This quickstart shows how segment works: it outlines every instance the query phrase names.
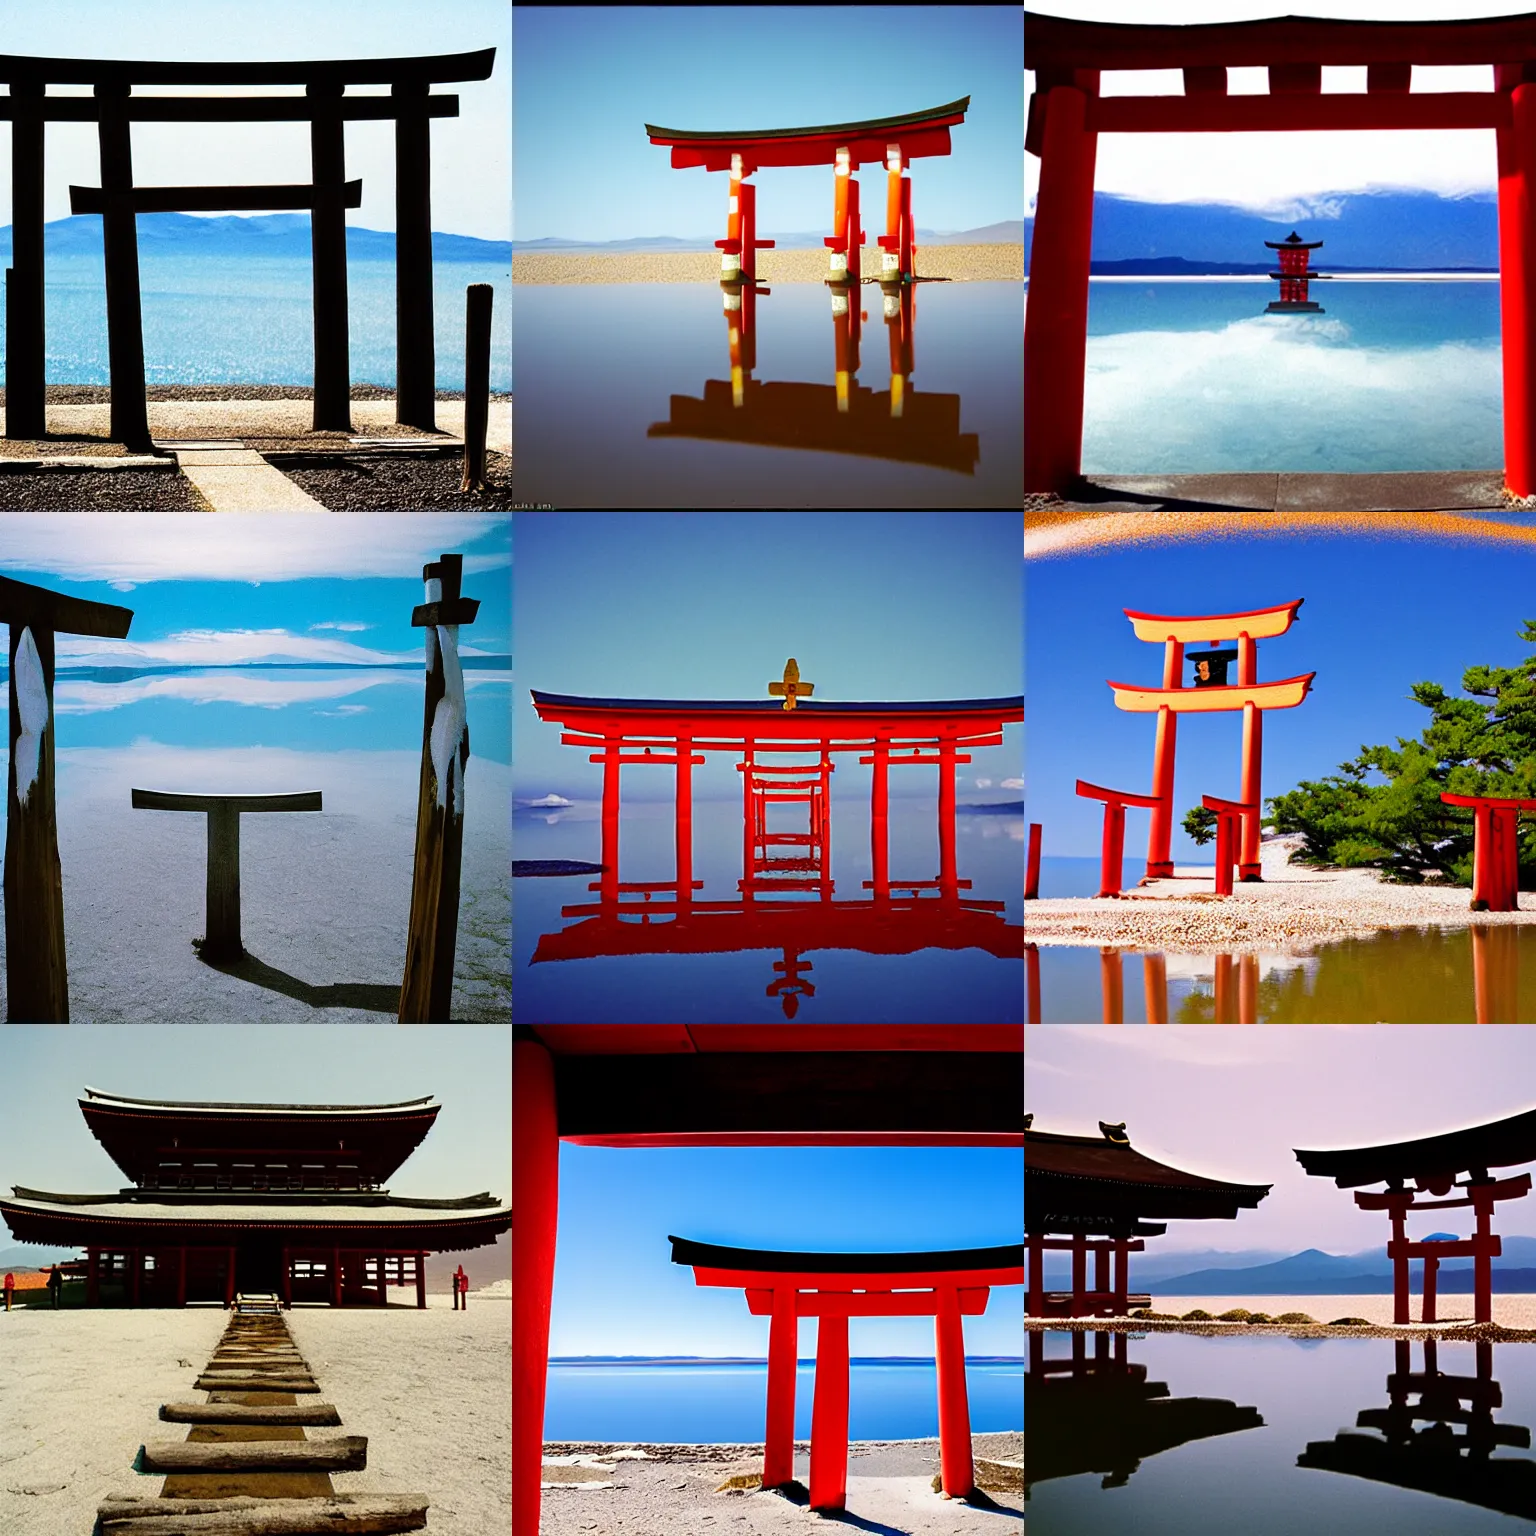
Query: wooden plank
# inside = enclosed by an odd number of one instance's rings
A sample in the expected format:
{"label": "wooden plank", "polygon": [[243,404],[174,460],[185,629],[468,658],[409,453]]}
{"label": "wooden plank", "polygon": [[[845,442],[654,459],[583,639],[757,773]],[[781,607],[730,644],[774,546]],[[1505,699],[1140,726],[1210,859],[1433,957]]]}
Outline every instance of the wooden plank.
{"label": "wooden plank", "polygon": [[54,632],[124,639],[128,635],[133,615],[133,609],[80,599],[0,575],[0,623],[29,626]]}
{"label": "wooden plank", "polygon": [[159,1417],[163,1422],[196,1424],[308,1426],[337,1427],[342,1422],[335,1406],[328,1403],[253,1406],[222,1403],[170,1403],[161,1405]]}
{"label": "wooden plank", "polygon": [[[124,114],[130,122],[201,123],[205,122],[372,121],[394,119],[399,109],[390,97],[356,97],[316,104],[300,97],[191,97],[187,98],[145,97],[131,100]],[[45,97],[34,115],[44,122],[96,122],[98,114],[92,97]],[[425,114],[436,119],[459,116],[459,97],[451,94],[432,94],[426,98]],[[14,98],[0,97],[0,122],[24,114],[15,109]]]}
{"label": "wooden plank", "polygon": [[319,1387],[311,1377],[293,1378],[246,1376],[235,1377],[213,1376],[200,1376],[193,1384],[195,1391],[253,1391],[303,1393],[318,1393]]}
{"label": "wooden plank", "polygon": [[335,200],[343,208],[361,207],[361,180],[342,182],[339,189],[326,189],[307,184],[162,186],[115,189],[70,185],[71,212],[75,214],[102,214],[117,211],[137,213],[255,209],[312,209]]}
{"label": "wooden plank", "polygon": [[211,1499],[121,1498],[103,1500],[97,1508],[102,1536],[312,1536],[323,1532],[356,1533],[360,1536],[386,1536],[390,1533],[415,1531],[426,1527],[429,1504],[424,1497],[413,1495],[388,1496],[368,1495],[337,1495],[323,1499],[243,1498]]}
{"label": "wooden plank", "polygon": [[184,61],[99,60],[0,54],[0,81],[51,84],[298,85],[333,80],[349,84],[389,84],[399,80],[430,82],[458,82],[488,79],[494,66],[495,47],[457,53],[403,57],[298,61]]}
{"label": "wooden plank", "polygon": [[[132,808],[190,811],[211,811],[228,805],[241,813],[260,812],[319,811],[323,808],[321,791],[268,794],[216,794],[203,792],[179,793],[133,788],[131,792]],[[290,1339],[284,1327],[281,1336]]]}
{"label": "wooden plank", "polygon": [[359,1471],[367,1469],[367,1436],[346,1436],[333,1439],[292,1442],[224,1442],[198,1443],[182,1441],[148,1442],[142,1446],[135,1467],[142,1472],[208,1472]]}

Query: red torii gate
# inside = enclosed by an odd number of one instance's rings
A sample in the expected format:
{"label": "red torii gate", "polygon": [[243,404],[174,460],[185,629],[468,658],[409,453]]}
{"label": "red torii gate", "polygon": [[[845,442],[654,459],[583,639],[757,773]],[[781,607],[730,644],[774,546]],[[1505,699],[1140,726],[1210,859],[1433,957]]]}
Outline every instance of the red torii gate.
{"label": "red torii gate", "polygon": [[513,1530],[520,1536],[538,1536],[547,1353],[557,1227],[559,1142],[620,1147],[700,1146],[952,1146],[1020,1148],[1023,1144],[1023,1025],[513,1025]]}
{"label": "red torii gate", "polygon": [[[1081,22],[1025,11],[1025,59],[1038,80],[1029,113],[1026,148],[1041,159],[1025,337],[1025,491],[1064,493],[1080,478],[1089,275],[1096,145],[1099,133],[1493,128],[1497,141],[1505,473],[1509,490],[1523,497],[1536,489],[1536,239],[1536,14],[1444,21],[1361,21],[1297,17],[1186,26]],[[1102,98],[1099,91],[1102,70],[1176,69],[1183,70],[1183,95]],[[1412,93],[1412,66],[1493,65],[1493,92]],[[1321,94],[1321,68],[1366,65],[1365,93]],[[1268,66],[1269,94],[1228,96],[1228,68]]]}
{"label": "red torii gate", "polygon": [[1518,817],[1520,813],[1536,811],[1536,799],[1469,795],[1442,792],[1439,799],[1446,804],[1474,810],[1474,877],[1471,911],[1518,911]]}
{"label": "red torii gate", "polygon": [[887,233],[878,240],[883,252],[881,283],[908,283],[915,280],[915,242],[911,208],[911,181],[902,170],[913,158],[950,154],[950,127],[962,123],[970,101],[968,96],[938,107],[904,115],[835,125],[743,131],[689,131],[644,125],[652,144],[671,148],[672,168],[698,167],[730,173],[727,239],[715,243],[722,252],[722,283],[755,282],[755,251],[775,243],[755,239],[755,188],[744,180],[762,166],[834,165],[835,176],[834,233],[824,241],[831,250],[830,283],[859,283],[861,244],[858,183],[852,177],[862,163],[884,163],[888,172]]}

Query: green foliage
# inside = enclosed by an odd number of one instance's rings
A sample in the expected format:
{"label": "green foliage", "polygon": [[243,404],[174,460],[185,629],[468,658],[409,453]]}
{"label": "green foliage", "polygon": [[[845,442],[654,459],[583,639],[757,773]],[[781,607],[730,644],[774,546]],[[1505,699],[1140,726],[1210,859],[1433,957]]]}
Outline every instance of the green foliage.
{"label": "green foliage", "polygon": [[1193,808],[1186,813],[1182,825],[1184,830],[1197,845],[1204,845],[1214,840],[1216,834],[1217,818],[1216,812],[1201,805]]}
{"label": "green foliage", "polygon": [[[1363,746],[1355,760],[1341,763],[1337,772],[1270,799],[1271,821],[1278,832],[1303,835],[1306,845],[1297,862],[1336,867],[1375,867],[1403,882],[1437,881],[1469,886],[1472,880],[1473,813],[1441,803],[1440,792],[1536,798],[1536,655],[1512,668],[1471,665],[1461,676],[1462,697],[1453,697],[1439,684],[1421,681],[1410,688],[1411,698],[1431,714],[1417,739],[1398,738],[1395,745]],[[1521,885],[1536,882],[1536,829],[1524,826],[1520,842]],[[1525,620],[1520,639],[1536,646],[1536,620]]]}
{"label": "green foliage", "polygon": [[1246,1309],[1240,1307],[1229,1310],[1220,1315],[1218,1320],[1234,1322],[1247,1322],[1252,1314]]}

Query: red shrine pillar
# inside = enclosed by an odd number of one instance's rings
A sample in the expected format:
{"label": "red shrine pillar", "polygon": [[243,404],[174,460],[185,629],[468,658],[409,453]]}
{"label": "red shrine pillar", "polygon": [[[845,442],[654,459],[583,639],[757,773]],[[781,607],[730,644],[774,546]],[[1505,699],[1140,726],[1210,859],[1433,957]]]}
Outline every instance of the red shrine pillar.
{"label": "red shrine pillar", "polygon": [[[810,1468],[809,1507],[814,1510],[843,1509],[846,1504],[849,1372],[848,1316],[824,1313],[819,1317]],[[832,1303],[838,1293],[822,1292],[823,1298]]]}
{"label": "red shrine pillar", "polygon": [[859,283],[861,275],[862,232],[860,228],[859,199],[859,184],[853,178],[848,147],[838,147],[835,153],[834,234],[823,241],[830,250],[828,282],[836,283]]}
{"label": "red shrine pillar", "polygon": [[1076,71],[1073,84],[1054,84],[1043,103],[1040,181],[1032,244],[1024,345],[1025,492],[1064,492],[1080,475],[1096,135],[1087,125],[1088,101],[1098,93],[1098,72]]}
{"label": "red shrine pillar", "polygon": [[1074,1317],[1081,1315],[1082,1300],[1086,1287],[1086,1252],[1085,1239],[1081,1233],[1073,1233],[1071,1240],[1071,1296],[1068,1315]]}
{"label": "red shrine pillar", "polygon": [[693,758],[691,737],[679,736],[676,748],[676,800],[675,823],[677,888],[677,901],[679,909],[692,902],[692,821],[691,776]]}
{"label": "red shrine pillar", "polygon": [[600,875],[600,903],[605,905],[617,899],[621,754],[622,742],[610,739],[604,745],[604,769],[601,814],[601,845],[600,860],[604,867]]}
{"label": "red shrine pillar", "polygon": [[[1261,882],[1260,839],[1262,818],[1261,773],[1263,716],[1257,703],[1244,703],[1243,711],[1242,763],[1240,799],[1253,807],[1253,811],[1243,817],[1241,847],[1238,864],[1238,879],[1244,882]],[[1239,685],[1249,687],[1257,685],[1256,641],[1246,633],[1239,636]]]}
{"label": "red shrine pillar", "polygon": [[1492,1235],[1490,1223],[1495,1199],[1490,1188],[1473,1184],[1468,1187],[1468,1193],[1476,1213],[1477,1221],[1475,1236],[1476,1249],[1474,1255],[1474,1323],[1491,1322],[1491,1258],[1499,1249],[1499,1241]]}
{"label": "red shrine pillar", "polygon": [[939,741],[938,829],[940,856],[940,896],[951,898],[958,896],[958,881],[956,851],[956,775],[957,748],[953,737]]}
{"label": "red shrine pillar", "polygon": [[1513,494],[1524,497],[1536,491],[1536,352],[1531,331],[1536,324],[1536,82],[1527,77],[1529,65],[1498,65],[1495,72],[1499,89],[1509,89],[1510,115],[1497,129],[1499,233],[1505,480]]}
{"label": "red shrine pillar", "polygon": [[956,1286],[937,1287],[935,1330],[942,1489],[946,1498],[968,1497],[974,1487],[962,1320]]}
{"label": "red shrine pillar", "polygon": [[739,154],[733,154],[730,171],[727,236],[725,242],[717,241],[716,245],[722,252],[721,282],[741,281],[742,273],[742,188],[744,172],[742,158]]}
{"label": "red shrine pillar", "polygon": [[557,1232],[559,1139],[553,1062],[546,1048],[533,1040],[515,1040],[513,1048],[513,1203],[516,1216],[512,1242],[513,1274],[513,1494],[512,1527],[520,1535],[537,1536],[540,1516],[540,1483],[550,1315]]}
{"label": "red shrine pillar", "polygon": [[[1171,840],[1174,810],[1174,783],[1178,717],[1174,711],[1165,706],[1158,709],[1154,755],[1152,794],[1158,802],[1151,809],[1146,875],[1150,878],[1172,876]],[[1171,638],[1165,642],[1163,689],[1182,687],[1184,643]],[[1114,889],[1118,890],[1121,870],[1116,864]]]}
{"label": "red shrine pillar", "polygon": [[1143,956],[1143,981],[1146,1021],[1150,1024],[1169,1023],[1167,964],[1165,955],[1148,953]]}
{"label": "red shrine pillar", "polygon": [[796,1385],[798,1325],[795,1286],[776,1286],[773,1293],[767,1368],[767,1400],[763,1486],[766,1490],[780,1486],[793,1480],[794,1416]]}
{"label": "red shrine pillar", "polygon": [[1027,1272],[1026,1287],[1026,1315],[1041,1317],[1044,1311],[1044,1289],[1043,1270],[1044,1240],[1040,1234],[1031,1234],[1026,1237]]}
{"label": "red shrine pillar", "polygon": [[425,1252],[418,1251],[415,1255],[417,1308],[421,1310],[426,1310],[425,1269]]}
{"label": "red shrine pillar", "polygon": [[1412,1203],[1412,1193],[1405,1193],[1389,1203],[1389,1212],[1392,1225],[1392,1240],[1389,1248],[1393,1261],[1394,1297],[1394,1324],[1405,1324],[1411,1322],[1408,1257],[1406,1253],[1407,1241],[1405,1233],[1406,1214]]}
{"label": "red shrine pillar", "polygon": [[890,741],[877,737],[872,750],[871,818],[872,880],[874,898],[877,903],[889,900],[888,776]]}
{"label": "red shrine pillar", "polygon": [[338,1246],[332,1249],[331,1278],[331,1301],[333,1306],[340,1307],[344,1304],[344,1287],[342,1271],[342,1251]]}

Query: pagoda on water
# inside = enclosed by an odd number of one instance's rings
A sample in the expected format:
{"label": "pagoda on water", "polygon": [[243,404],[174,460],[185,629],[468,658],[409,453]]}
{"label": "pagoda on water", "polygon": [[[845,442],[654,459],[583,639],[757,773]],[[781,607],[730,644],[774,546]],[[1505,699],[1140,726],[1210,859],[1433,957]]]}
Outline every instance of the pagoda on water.
{"label": "pagoda on water", "polygon": [[1279,270],[1267,274],[1280,282],[1280,298],[1268,304],[1265,313],[1325,313],[1322,307],[1308,298],[1309,280],[1327,280],[1327,275],[1308,272],[1310,252],[1321,247],[1324,241],[1304,242],[1294,229],[1283,242],[1264,242],[1267,247],[1278,252]]}
{"label": "pagoda on water", "polygon": [[405,1287],[424,1308],[427,1253],[463,1252],[491,1244],[511,1227],[511,1207],[488,1193],[436,1199],[394,1196],[383,1186],[431,1130],[440,1106],[432,1097],[391,1104],[316,1105],[162,1101],[128,1098],[87,1088],[79,1105],[89,1130],[132,1184],[112,1194],[58,1194],[16,1186],[11,1198],[0,1197],[0,1218],[17,1241],[86,1250],[87,1305],[176,1306],[205,1301],[232,1305],[237,1293],[265,1293],[291,1304],[385,1305],[389,1287]]}

